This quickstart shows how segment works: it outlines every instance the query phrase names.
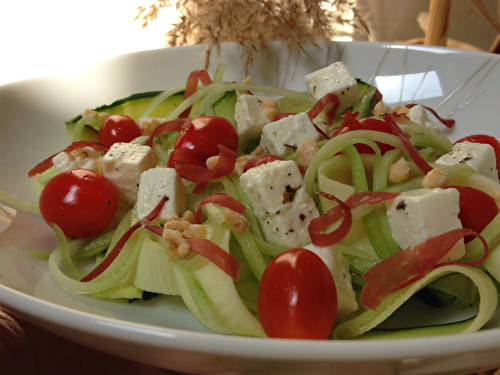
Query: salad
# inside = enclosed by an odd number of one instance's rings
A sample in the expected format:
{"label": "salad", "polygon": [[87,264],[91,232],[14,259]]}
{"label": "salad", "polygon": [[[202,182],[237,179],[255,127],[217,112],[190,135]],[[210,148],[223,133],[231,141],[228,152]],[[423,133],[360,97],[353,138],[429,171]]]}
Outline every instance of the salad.
{"label": "salad", "polygon": [[[66,290],[102,299],[148,299],[160,295],[179,295],[196,318],[209,329],[226,334],[299,339],[335,339],[401,337],[476,331],[486,324],[497,308],[500,271],[495,251],[500,238],[500,143],[494,137],[480,133],[452,142],[440,132],[442,127],[462,126],[417,103],[389,108],[377,88],[355,77],[341,61],[305,76],[305,93],[252,83],[250,77],[240,83],[224,82],[224,66],[220,64],[211,78],[205,70],[192,71],[185,85],[158,92],[139,93],[84,112],[66,123],[70,144],[33,167],[29,174],[40,193],[39,203],[31,204],[2,195],[2,202],[39,212],[58,237],[59,246],[50,253],[31,251],[32,255],[47,259],[52,277]],[[467,320],[435,326],[389,330],[376,328],[410,299],[420,299],[435,306],[478,306],[476,315]]]}

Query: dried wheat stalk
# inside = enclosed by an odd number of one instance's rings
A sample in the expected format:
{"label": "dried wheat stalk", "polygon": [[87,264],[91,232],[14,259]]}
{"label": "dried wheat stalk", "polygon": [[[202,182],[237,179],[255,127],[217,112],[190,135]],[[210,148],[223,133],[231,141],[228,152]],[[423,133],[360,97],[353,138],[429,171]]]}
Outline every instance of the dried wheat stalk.
{"label": "dried wheat stalk", "polygon": [[[173,29],[165,34],[167,46],[174,46],[196,44],[206,44],[205,64],[207,68],[214,47],[218,51],[222,42],[238,42],[244,47],[246,55],[245,74],[252,63],[255,51],[260,50],[266,52],[266,42],[278,40],[302,52],[305,45],[322,40],[332,40],[336,26],[362,26],[368,33],[368,28],[358,13],[353,0],[331,0],[327,1],[315,0],[178,0],[175,6],[180,16],[180,21],[174,24]],[[142,21],[143,29],[156,19],[161,10],[174,5],[172,0],[156,0],[149,6],[140,6],[135,20]]]}

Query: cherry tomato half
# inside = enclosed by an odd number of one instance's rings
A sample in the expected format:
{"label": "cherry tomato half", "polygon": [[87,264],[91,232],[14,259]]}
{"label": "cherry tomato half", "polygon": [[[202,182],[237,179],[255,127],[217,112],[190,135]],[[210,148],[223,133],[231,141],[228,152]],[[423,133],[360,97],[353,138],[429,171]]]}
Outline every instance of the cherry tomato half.
{"label": "cherry tomato half", "polygon": [[54,223],[60,227],[66,236],[78,238],[95,235],[103,231],[111,222],[118,208],[118,202],[115,190],[110,181],[102,175],[94,171],[83,169],[75,169],[58,174],[47,183],[40,196],[39,204],[41,213],[45,221],[49,224]]}
{"label": "cherry tomato half", "polygon": [[[458,190],[460,194],[459,203],[460,211],[458,216],[462,223],[463,228],[471,229],[479,233],[483,230],[498,213],[499,211],[495,201],[490,195],[480,190],[471,187],[457,186],[450,186],[450,188],[454,188]],[[465,242],[467,242],[474,238],[465,237]]]}
{"label": "cherry tomato half", "polygon": [[258,297],[258,311],[260,320],[264,330],[269,337],[276,338],[311,339],[328,339],[335,320],[337,308],[337,293],[333,277],[328,268],[320,257],[308,249],[296,248],[285,251],[274,258],[269,264],[263,274],[260,285]]}
{"label": "cherry tomato half", "polygon": [[175,149],[190,149],[204,152],[213,156],[219,154],[218,144],[221,144],[233,151],[236,151],[238,144],[238,137],[235,126],[228,120],[222,117],[210,116],[201,116],[188,121],[183,127],[175,145]]}
{"label": "cherry tomato half", "polygon": [[141,135],[141,130],[135,121],[130,117],[123,115],[111,115],[105,119],[99,130],[98,137],[99,143],[109,146],[118,142],[129,142]]}

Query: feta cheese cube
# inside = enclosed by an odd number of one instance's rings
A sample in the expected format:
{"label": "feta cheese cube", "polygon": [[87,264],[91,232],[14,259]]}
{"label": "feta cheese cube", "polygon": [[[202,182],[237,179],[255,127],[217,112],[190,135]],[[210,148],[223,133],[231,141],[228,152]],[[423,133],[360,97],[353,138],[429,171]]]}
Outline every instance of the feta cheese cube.
{"label": "feta cheese cube", "polygon": [[101,154],[99,151],[97,151],[90,147],[84,147],[70,153],[64,151],[59,153],[52,158],[52,161],[55,167],[61,172],[63,172],[75,169],[87,169],[91,170],[98,171],[99,161]]}
{"label": "feta cheese cube", "polygon": [[337,295],[337,312],[341,314],[346,313],[357,311],[358,305],[356,295],[351,282],[351,275],[349,272],[349,264],[342,254],[338,250],[333,247],[320,247],[310,244],[304,247],[304,248],[313,252],[321,258],[328,268],[333,276],[336,287]]}
{"label": "feta cheese cube", "polygon": [[407,115],[410,120],[428,128],[437,132],[439,132],[439,124],[436,123],[430,120],[428,116],[427,111],[422,105],[418,104],[409,109]]}
{"label": "feta cheese cube", "polygon": [[237,125],[237,130],[239,135],[249,139],[252,139],[260,137],[263,127],[272,121],[275,115],[279,113],[279,105],[277,100],[272,98],[267,97],[244,94],[239,97],[235,106],[235,118]]}
{"label": "feta cheese cube", "polygon": [[471,142],[462,142],[454,145],[452,151],[440,157],[436,162],[438,164],[444,165],[467,164],[478,173],[487,177],[495,181],[498,181],[498,174],[496,166],[496,158],[494,149],[491,145]]}
{"label": "feta cheese cube", "polygon": [[175,215],[181,216],[186,210],[186,193],[185,186],[174,168],[162,168],[158,167],[149,169],[141,174],[139,188],[137,198],[136,210],[138,219],[142,219],[148,215],[156,206],[162,197],[166,195],[166,202],[158,218],[161,222],[165,222]]}
{"label": "feta cheese cube", "polygon": [[155,166],[155,161],[153,152],[151,147],[137,144],[127,143],[116,143],[111,146],[109,150],[103,158],[102,162],[104,175],[109,179],[114,186],[119,200],[131,204],[136,202],[141,173]]}
{"label": "feta cheese cube", "polygon": [[319,213],[312,199],[305,190],[305,185],[297,165],[292,161],[274,161],[251,169],[241,175],[240,180],[243,189],[249,198],[256,214],[261,222],[265,237],[270,241],[279,244],[292,247],[302,246],[310,242],[310,238],[307,228],[309,223],[313,218],[318,217]]}
{"label": "feta cheese cube", "polygon": [[[462,228],[462,224],[458,216],[460,208],[459,205],[459,193],[457,189],[449,188],[446,189],[436,188],[434,189],[418,189],[404,192],[389,203],[387,211],[387,217],[394,237],[396,241],[402,249],[415,246],[423,241],[452,230]],[[460,240],[446,255],[440,262],[459,260],[465,255],[465,248],[464,241]]]}
{"label": "feta cheese cube", "polygon": [[260,144],[267,153],[278,155],[283,157],[288,155],[302,142],[308,139],[318,140],[319,136],[314,124],[306,113],[300,113],[295,115],[289,116],[265,125],[262,130],[262,136]]}
{"label": "feta cheese cube", "polygon": [[356,79],[342,61],[339,61],[329,66],[311,73],[305,76],[305,82],[310,96],[313,101],[316,102],[328,93],[336,94],[339,100],[339,107],[336,114],[340,114],[350,107],[351,107],[361,99],[361,95],[359,91]]}

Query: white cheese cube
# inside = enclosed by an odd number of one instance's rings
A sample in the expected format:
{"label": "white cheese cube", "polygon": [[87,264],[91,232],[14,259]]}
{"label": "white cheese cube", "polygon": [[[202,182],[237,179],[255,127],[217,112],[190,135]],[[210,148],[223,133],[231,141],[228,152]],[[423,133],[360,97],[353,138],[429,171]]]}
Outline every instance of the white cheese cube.
{"label": "white cheese cube", "polygon": [[337,114],[343,113],[347,108],[351,107],[361,99],[361,94],[360,94],[356,79],[342,61],[339,61],[329,66],[311,73],[305,76],[305,80],[306,86],[313,102],[316,102],[328,93],[336,94],[339,100],[339,107],[337,110]]}
{"label": "white cheese cube", "polygon": [[155,166],[155,161],[153,152],[151,147],[137,144],[127,143],[116,143],[111,146],[109,150],[103,158],[103,170],[104,174],[111,182],[115,188],[119,200],[131,204],[136,202],[140,179],[141,174],[145,171]]}
{"label": "white cheese cube", "polygon": [[95,171],[98,171],[99,160],[101,156],[101,152],[97,151],[90,147],[84,147],[69,153],[64,151],[59,153],[52,158],[52,161],[55,167],[61,172],[63,172],[75,169],[87,169]]}
{"label": "white cheese cube", "polygon": [[428,128],[437,132],[439,132],[439,124],[435,123],[429,119],[426,108],[419,104],[409,109],[407,116],[410,120]]}
{"label": "white cheese cube", "polygon": [[136,209],[138,219],[142,219],[148,215],[156,206],[162,197],[166,195],[166,202],[158,218],[161,222],[165,222],[175,215],[181,216],[186,210],[186,193],[185,186],[174,168],[152,168],[142,173],[140,177],[139,192],[138,190]]}
{"label": "white cheese cube", "polygon": [[462,142],[454,145],[452,151],[440,157],[436,162],[438,164],[444,165],[467,164],[478,173],[487,177],[495,181],[498,181],[498,173],[496,167],[496,158],[494,149],[491,145],[471,142]]}
{"label": "white cheese cube", "polygon": [[292,161],[275,161],[251,169],[241,175],[240,180],[243,189],[249,198],[256,214],[261,222],[265,237],[270,241],[279,244],[292,247],[300,247],[310,242],[309,234],[307,228],[311,219],[320,216],[312,198],[305,192],[305,184],[296,163]]}
{"label": "white cheese cube", "polygon": [[[390,203],[387,210],[387,217],[394,237],[396,241],[402,249],[415,246],[423,241],[452,230],[462,228],[461,220],[458,218],[459,210],[459,199],[460,195],[457,189],[450,188],[444,189],[436,188],[434,189],[419,189],[403,192]],[[465,255],[465,248],[464,241],[460,239],[457,243],[440,262],[459,260]]]}
{"label": "white cheese cube", "polygon": [[235,118],[237,125],[237,130],[239,135],[249,139],[252,139],[260,137],[263,127],[272,121],[274,117],[279,111],[279,105],[277,100],[272,98],[246,94],[242,94],[238,99],[235,108]]}
{"label": "white cheese cube", "polygon": [[308,139],[319,140],[319,135],[313,123],[307,114],[308,113],[300,113],[298,114],[289,116],[268,124],[263,127],[262,132],[262,136],[260,144],[267,153],[278,155],[283,157],[288,155],[302,142]]}
{"label": "white cheese cube", "polygon": [[336,287],[337,295],[337,312],[341,314],[346,313],[357,311],[358,305],[356,295],[351,282],[351,275],[349,272],[349,265],[347,261],[339,251],[333,247],[320,247],[310,244],[304,247],[305,248],[315,253],[321,258],[328,268],[333,276]]}

